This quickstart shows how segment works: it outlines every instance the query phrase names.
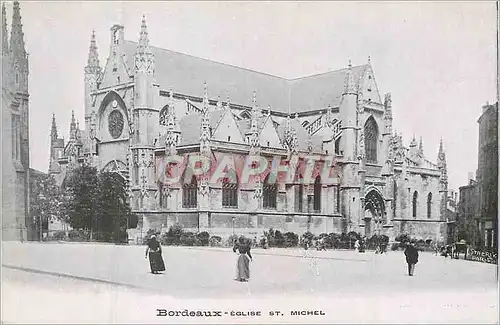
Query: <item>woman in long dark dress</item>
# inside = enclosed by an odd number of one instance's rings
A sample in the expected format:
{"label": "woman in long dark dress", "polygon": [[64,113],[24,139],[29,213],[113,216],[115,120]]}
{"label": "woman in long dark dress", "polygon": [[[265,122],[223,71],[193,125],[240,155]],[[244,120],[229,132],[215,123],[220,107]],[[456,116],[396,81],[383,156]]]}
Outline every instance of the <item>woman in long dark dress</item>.
{"label": "woman in long dark dress", "polygon": [[408,242],[404,253],[406,257],[406,261],[408,266],[408,275],[413,277],[415,266],[418,262],[418,259],[419,255],[418,251],[412,242]]}
{"label": "woman in long dark dress", "polygon": [[158,272],[165,271],[165,265],[162,256],[162,251],[160,243],[157,240],[155,235],[153,235],[148,242],[148,245],[146,249],[146,255],[145,257],[147,260],[148,256],[148,252],[149,254],[149,260],[151,271],[151,273],[156,274],[158,274]]}
{"label": "woman in long dark dress", "polygon": [[240,237],[238,241],[235,244],[233,248],[233,252],[237,252],[240,254],[237,261],[236,276],[236,281],[245,282],[249,281],[250,275],[250,267],[249,265],[252,258],[250,251],[250,242],[246,241],[244,237]]}

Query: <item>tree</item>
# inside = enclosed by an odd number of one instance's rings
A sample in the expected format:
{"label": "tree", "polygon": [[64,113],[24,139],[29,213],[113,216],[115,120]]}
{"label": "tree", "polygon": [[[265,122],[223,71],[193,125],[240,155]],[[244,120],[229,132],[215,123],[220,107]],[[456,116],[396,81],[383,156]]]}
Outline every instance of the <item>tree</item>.
{"label": "tree", "polygon": [[70,198],[67,207],[68,220],[72,228],[79,229],[92,232],[96,227],[96,219],[99,215],[99,181],[97,169],[93,167],[83,166],[74,170],[69,176],[66,182],[66,188],[67,194]]}
{"label": "tree", "polygon": [[67,196],[69,197],[67,207],[68,219],[71,226],[75,229],[79,229],[90,232],[91,239],[107,241],[120,242],[126,240],[126,226],[133,227],[137,226],[137,216],[132,214],[128,203],[125,182],[123,178],[114,173],[106,172],[99,174],[96,168],[87,166],[83,166],[74,170],[67,182]]}
{"label": "tree", "polygon": [[50,175],[41,175],[36,177],[35,186],[32,187],[30,195],[30,215],[38,230],[37,233],[40,234],[40,229],[48,229],[48,225],[50,221],[61,220],[65,221],[65,209],[67,200],[67,196],[63,194],[59,186],[57,186],[55,179]]}
{"label": "tree", "polygon": [[99,186],[98,211],[96,220],[97,224],[96,228],[102,233],[103,239],[107,241],[111,240],[115,242],[119,242],[123,240],[126,234],[127,224],[131,217],[131,211],[127,201],[127,196],[125,182],[123,178],[115,173],[104,172],[99,175]]}

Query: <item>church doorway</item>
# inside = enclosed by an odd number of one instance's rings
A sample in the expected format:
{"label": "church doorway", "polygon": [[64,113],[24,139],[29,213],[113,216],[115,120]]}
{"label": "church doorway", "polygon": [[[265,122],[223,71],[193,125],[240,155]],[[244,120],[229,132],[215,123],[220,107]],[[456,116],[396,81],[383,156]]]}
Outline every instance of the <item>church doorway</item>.
{"label": "church doorway", "polygon": [[365,236],[369,237],[375,234],[378,235],[382,234],[382,228],[385,218],[385,206],[384,201],[380,193],[374,189],[369,191],[365,198]]}

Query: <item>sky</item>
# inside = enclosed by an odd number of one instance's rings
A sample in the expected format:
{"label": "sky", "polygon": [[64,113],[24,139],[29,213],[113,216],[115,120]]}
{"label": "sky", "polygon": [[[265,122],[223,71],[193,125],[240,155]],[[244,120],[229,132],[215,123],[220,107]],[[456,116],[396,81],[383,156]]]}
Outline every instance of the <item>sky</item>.
{"label": "sky", "polygon": [[[142,16],[146,15],[151,45],[287,78],[293,78],[345,68],[350,58],[354,65],[365,64],[369,55],[381,96],[389,91],[392,95],[394,129],[402,133],[406,146],[414,135],[423,139],[424,154],[432,161],[436,161],[440,138],[442,137],[448,160],[449,187],[456,190],[468,182],[468,174],[477,170],[478,120],[485,102],[496,102],[496,19],[495,2],[200,2],[90,2],[35,2],[21,1],[21,12],[27,50],[30,55],[29,89],[30,93],[30,128],[31,166],[45,172],[48,168],[51,119],[55,112],[60,136],[67,138],[72,109],[83,128],[84,122],[84,68],[86,64],[91,32],[95,29],[101,66],[105,63],[110,44],[110,27],[116,23],[124,24],[126,40],[138,40]],[[6,4],[9,23],[12,13],[12,2]]]}

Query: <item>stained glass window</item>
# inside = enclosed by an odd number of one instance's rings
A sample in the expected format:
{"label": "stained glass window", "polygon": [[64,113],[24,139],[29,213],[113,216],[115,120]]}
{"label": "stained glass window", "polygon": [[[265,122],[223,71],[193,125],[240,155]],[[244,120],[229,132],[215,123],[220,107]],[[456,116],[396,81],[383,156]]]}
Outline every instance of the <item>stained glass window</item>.
{"label": "stained glass window", "polygon": [[196,208],[197,206],[197,181],[195,176],[193,176],[190,183],[184,183],[183,186],[183,199],[182,204],[183,208]]}
{"label": "stained glass window", "polygon": [[162,125],[166,125],[167,123],[167,116],[169,108],[169,106],[167,105],[161,109],[159,116],[159,124]]}
{"label": "stained glass window", "polygon": [[317,176],[314,183],[314,193],[313,208],[315,212],[320,212],[321,210],[321,180],[319,176]]}
{"label": "stained glass window", "polygon": [[429,193],[427,199],[427,217],[430,218],[431,218],[432,212],[432,193]]}
{"label": "stained glass window", "polygon": [[417,209],[418,197],[418,193],[416,190],[413,195],[413,200],[412,205],[413,209],[412,213],[413,211],[413,218],[416,218],[417,216]]}
{"label": "stained glass window", "polygon": [[365,124],[364,132],[365,138],[365,142],[366,158],[368,162],[377,163],[377,150],[378,132],[378,128],[376,122],[372,116],[370,116]]}
{"label": "stained glass window", "polygon": [[276,209],[277,195],[277,187],[276,183],[270,184],[269,183],[268,184],[270,172],[265,179],[263,186],[263,208],[274,209]]}

